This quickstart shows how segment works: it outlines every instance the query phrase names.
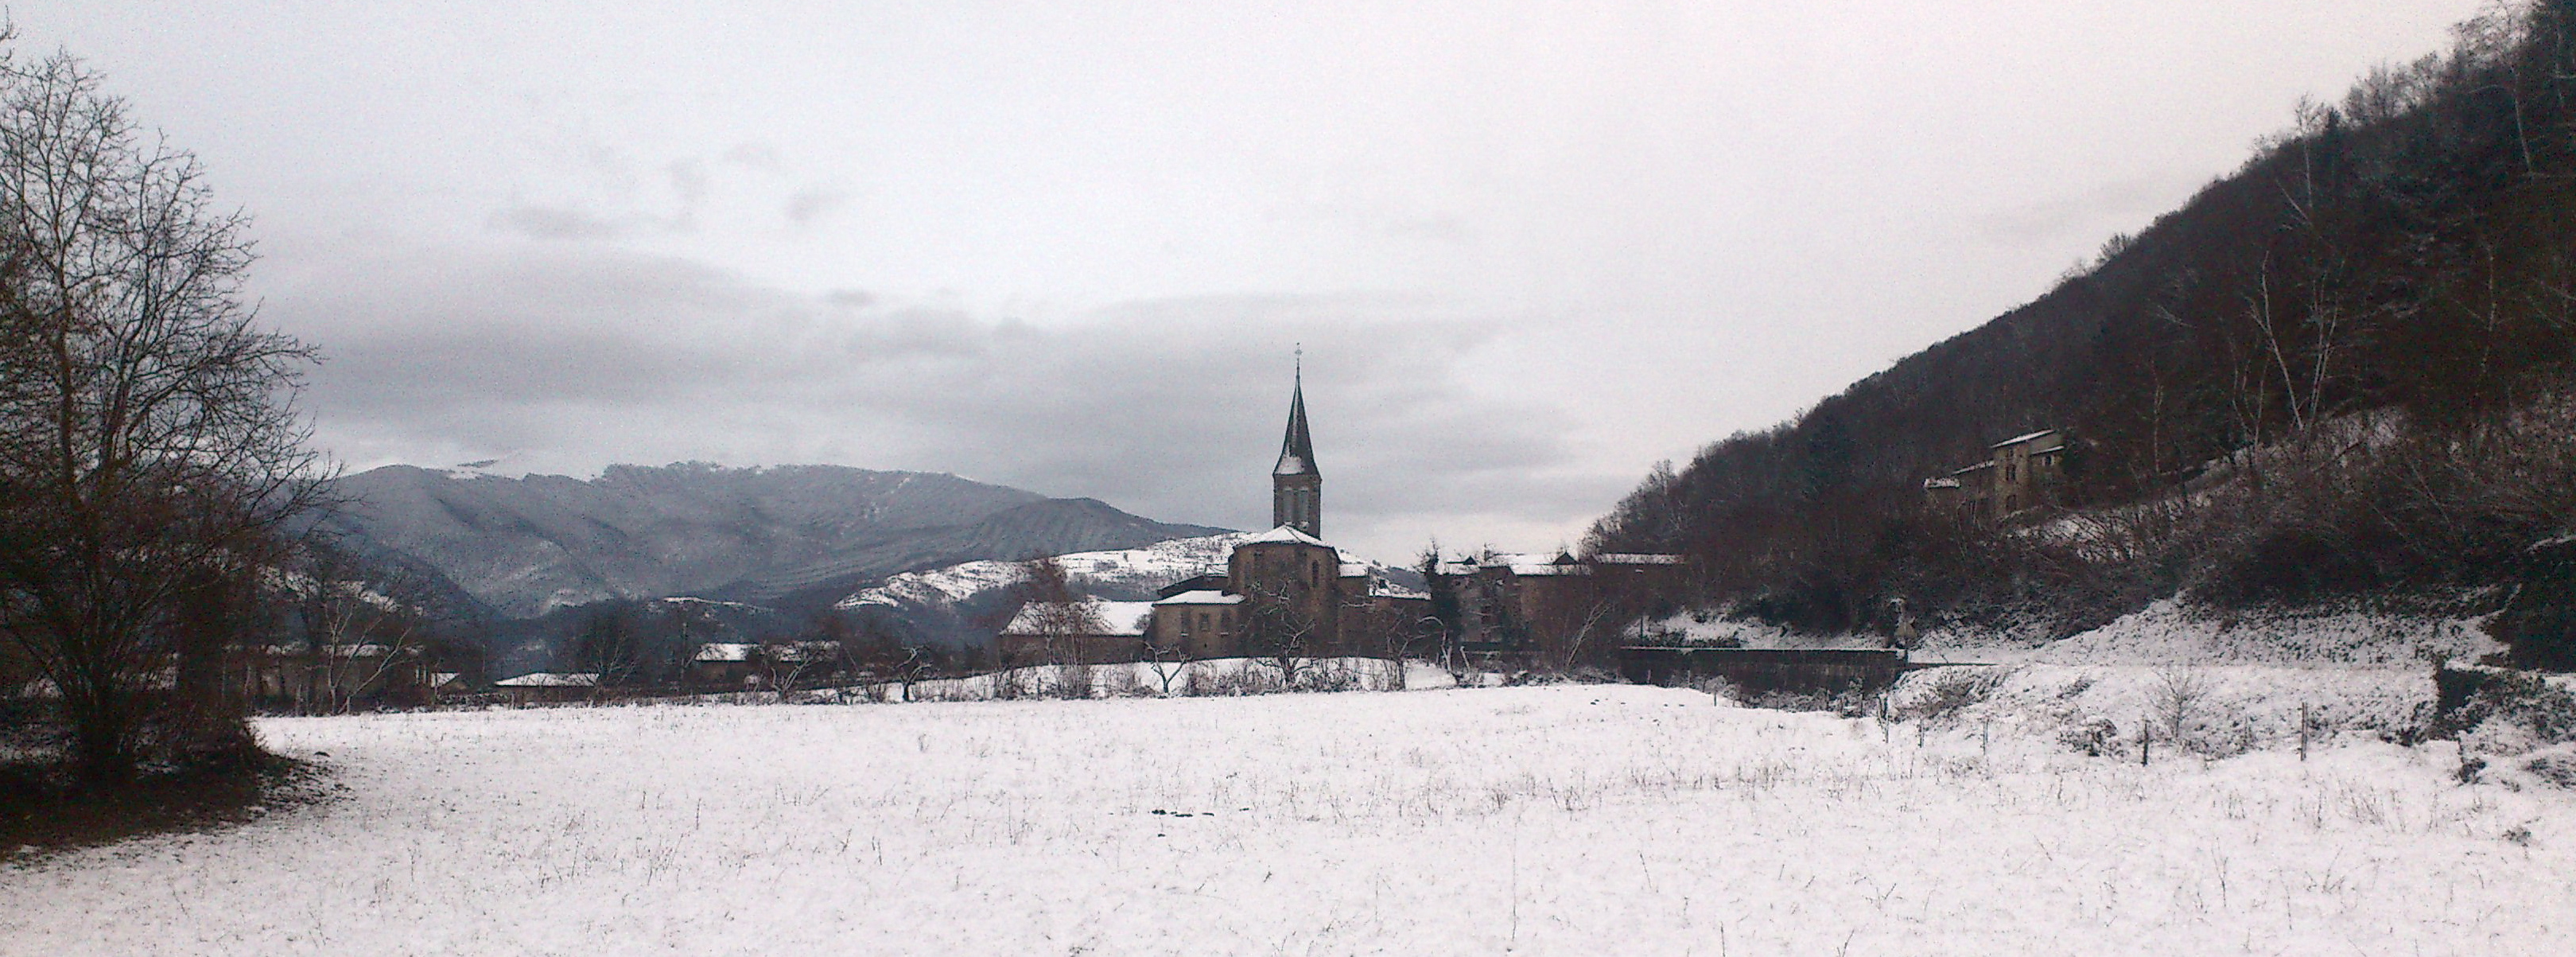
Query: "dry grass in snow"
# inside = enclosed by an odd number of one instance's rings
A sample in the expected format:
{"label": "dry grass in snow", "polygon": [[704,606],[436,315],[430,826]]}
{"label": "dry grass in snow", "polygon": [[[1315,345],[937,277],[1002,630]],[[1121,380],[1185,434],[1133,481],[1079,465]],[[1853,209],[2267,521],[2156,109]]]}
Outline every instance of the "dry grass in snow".
{"label": "dry grass in snow", "polygon": [[853,706],[564,709],[273,720],[261,726],[273,746],[335,766],[346,796],[218,833],[139,840],[0,870],[0,952],[31,954],[1498,954],[2568,953],[2576,945],[2576,803],[2564,792],[2454,784],[2448,744],[2415,749],[2345,738],[2303,764],[2279,749],[2213,762],[2182,756],[2152,766],[2069,754],[2046,736],[1955,726],[1923,736],[1864,720],[1736,709],[1689,692],[1622,685],[1368,694]]}

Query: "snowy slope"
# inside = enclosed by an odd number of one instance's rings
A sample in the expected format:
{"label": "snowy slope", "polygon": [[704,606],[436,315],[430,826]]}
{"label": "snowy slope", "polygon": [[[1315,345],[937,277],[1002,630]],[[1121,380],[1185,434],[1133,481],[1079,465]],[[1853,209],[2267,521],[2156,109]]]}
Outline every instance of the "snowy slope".
{"label": "snowy slope", "polygon": [[2449,743],[2407,749],[2354,735],[2320,745],[2307,763],[2277,747],[2227,760],[2090,758],[2003,725],[1930,730],[1724,706],[1679,688],[1563,685],[1452,691],[859,706],[583,708],[263,719],[260,734],[276,749],[332,767],[340,797],[213,832],[159,836],[0,866],[0,950],[26,955],[515,954],[1410,954],[1657,955],[2564,954],[2576,947],[2576,802],[2567,792],[2458,783]]}
{"label": "snowy slope", "polygon": [[[978,560],[925,571],[901,573],[844,597],[832,606],[840,611],[872,614],[897,624],[909,639],[948,642],[979,642],[1008,610],[1011,588],[1022,579],[1020,561]],[[1234,546],[1250,535],[1243,532],[1166,540],[1139,548],[1078,552],[1058,556],[1074,587],[1086,594],[1108,600],[1131,601],[1152,599],[1160,587],[1204,572],[1222,570]]]}
{"label": "snowy slope", "polygon": [[981,558],[1133,546],[1215,530],[1153,522],[1087,499],[1056,499],[943,474],[872,471],[826,465],[739,469],[690,464],[656,468],[615,465],[591,480],[539,475],[517,477],[393,466],[347,477],[338,489],[351,503],[327,521],[357,549],[434,570],[473,597],[512,618],[595,601],[684,594],[771,603],[821,590],[836,598],[852,583],[897,572]]}

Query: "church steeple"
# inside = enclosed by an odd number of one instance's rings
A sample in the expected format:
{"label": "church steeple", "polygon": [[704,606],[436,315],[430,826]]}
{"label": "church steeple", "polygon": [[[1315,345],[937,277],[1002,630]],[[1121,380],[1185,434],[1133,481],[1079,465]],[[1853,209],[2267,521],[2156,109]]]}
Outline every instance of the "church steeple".
{"label": "church steeple", "polygon": [[1290,526],[1313,537],[1321,538],[1321,476],[1316,464],[1308,421],[1302,395],[1302,350],[1300,346],[1287,426],[1280,455],[1273,472],[1274,495],[1273,526]]}

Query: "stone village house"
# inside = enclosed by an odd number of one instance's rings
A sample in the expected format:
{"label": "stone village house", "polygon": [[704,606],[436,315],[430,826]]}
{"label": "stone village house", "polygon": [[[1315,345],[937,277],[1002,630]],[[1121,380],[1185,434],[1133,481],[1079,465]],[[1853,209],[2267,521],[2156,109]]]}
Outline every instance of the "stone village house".
{"label": "stone village house", "polygon": [[2050,503],[2058,483],[2064,478],[2068,442],[2063,432],[2052,429],[2028,433],[1992,445],[1990,459],[1923,482],[1926,499],[1933,507],[1989,520],[2001,520],[2028,509]]}

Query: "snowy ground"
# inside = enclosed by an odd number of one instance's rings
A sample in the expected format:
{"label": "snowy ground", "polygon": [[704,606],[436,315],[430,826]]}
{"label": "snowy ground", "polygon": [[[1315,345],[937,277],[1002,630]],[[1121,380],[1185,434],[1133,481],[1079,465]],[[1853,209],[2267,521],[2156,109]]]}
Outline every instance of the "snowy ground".
{"label": "snowy ground", "polygon": [[[660,707],[435,713],[263,721],[271,745],[336,767],[344,797],[217,833],[140,840],[0,869],[0,952],[15,954],[1349,954],[2349,954],[2576,953],[2576,800],[2563,791],[2454,784],[2451,745],[2407,749],[2348,733],[2320,746],[2309,763],[2278,747],[2224,760],[2085,758],[2008,723],[1953,721],[1918,738],[1912,726],[1735,708],[1674,688],[1566,686],[1242,697],[779,707]],[[2027,672],[1999,695],[2045,694],[2043,670]]]}

